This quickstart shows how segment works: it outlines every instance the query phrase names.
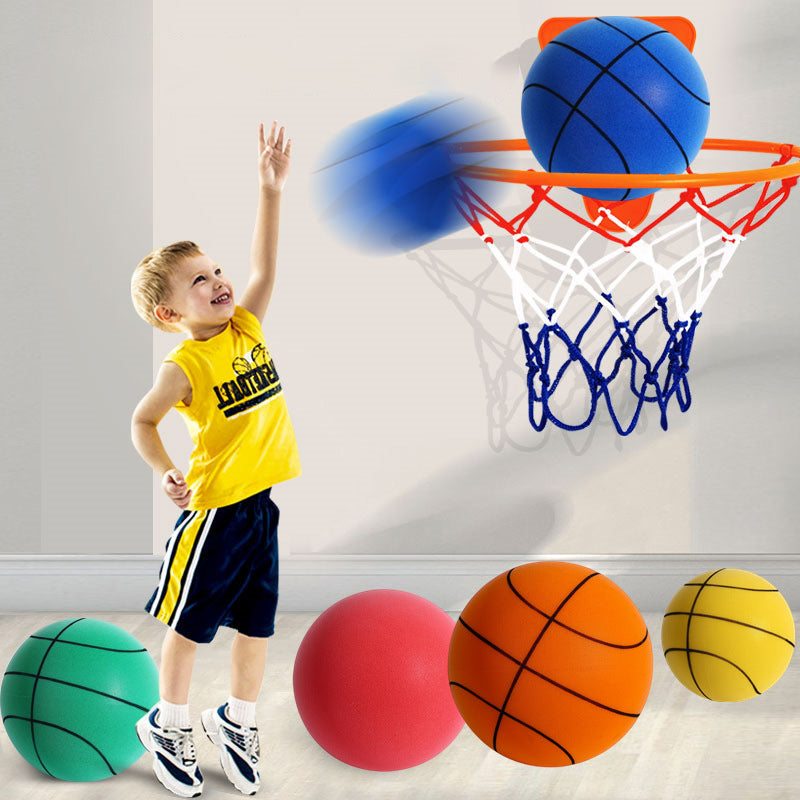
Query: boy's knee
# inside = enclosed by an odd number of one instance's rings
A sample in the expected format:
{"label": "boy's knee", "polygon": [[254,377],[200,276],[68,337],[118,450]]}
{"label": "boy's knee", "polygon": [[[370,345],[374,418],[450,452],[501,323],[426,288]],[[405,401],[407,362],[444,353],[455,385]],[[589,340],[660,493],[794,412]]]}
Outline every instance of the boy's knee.
{"label": "boy's knee", "polygon": [[269,638],[265,636],[251,636],[244,634],[240,631],[237,631],[236,636],[241,641],[248,643],[257,644],[266,644]]}
{"label": "boy's knee", "polygon": [[171,643],[187,649],[192,648],[192,649],[197,647],[198,643],[178,633],[173,629],[170,628],[167,632],[165,639],[165,643]]}

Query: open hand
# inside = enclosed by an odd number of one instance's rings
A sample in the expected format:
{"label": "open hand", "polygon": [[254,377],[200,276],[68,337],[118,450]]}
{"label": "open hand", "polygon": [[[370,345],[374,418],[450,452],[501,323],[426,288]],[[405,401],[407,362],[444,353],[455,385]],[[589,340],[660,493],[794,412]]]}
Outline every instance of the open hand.
{"label": "open hand", "polygon": [[169,498],[181,509],[185,509],[189,504],[192,492],[189,488],[182,473],[177,469],[171,469],[164,473],[162,477],[162,487]]}
{"label": "open hand", "polygon": [[291,139],[285,139],[285,127],[281,126],[277,133],[277,122],[273,122],[268,139],[265,140],[264,126],[261,122],[259,129],[259,181],[261,187],[279,191],[283,188],[289,172],[291,148]]}

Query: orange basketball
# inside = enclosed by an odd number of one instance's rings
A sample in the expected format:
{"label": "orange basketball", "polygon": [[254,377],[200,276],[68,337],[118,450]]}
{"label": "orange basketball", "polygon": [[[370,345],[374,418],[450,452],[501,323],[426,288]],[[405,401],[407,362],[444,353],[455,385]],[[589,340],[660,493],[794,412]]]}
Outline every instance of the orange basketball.
{"label": "orange basketball", "polygon": [[645,622],[630,598],[610,579],[583,566],[562,562],[536,562],[519,566],[491,580],[473,596],[458,619],[450,644],[448,669],[451,690],[457,706],[467,725],[487,746],[515,761],[538,766],[563,766],[584,761],[604,752],[624,736],[637,719],[647,699],[652,677],[652,649]]}

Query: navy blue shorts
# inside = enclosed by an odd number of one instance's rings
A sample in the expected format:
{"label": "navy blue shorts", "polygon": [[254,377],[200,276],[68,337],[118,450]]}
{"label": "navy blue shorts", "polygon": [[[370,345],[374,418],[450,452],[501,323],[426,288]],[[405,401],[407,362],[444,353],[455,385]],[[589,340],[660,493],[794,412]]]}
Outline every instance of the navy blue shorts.
{"label": "navy blue shorts", "polygon": [[166,555],[160,569],[158,586],[145,607],[146,611],[186,638],[199,643],[212,642],[219,626],[234,628],[246,636],[267,637],[274,633],[274,621],[278,597],[278,531],[279,510],[270,497],[270,488],[236,503],[215,509],[182,511],[166,547]]}

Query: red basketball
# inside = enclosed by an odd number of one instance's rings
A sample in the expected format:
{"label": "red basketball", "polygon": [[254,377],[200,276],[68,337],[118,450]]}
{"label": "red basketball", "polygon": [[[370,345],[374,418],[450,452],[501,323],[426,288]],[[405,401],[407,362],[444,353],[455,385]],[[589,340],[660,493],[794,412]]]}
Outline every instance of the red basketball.
{"label": "red basketball", "polygon": [[652,677],[652,649],[645,622],[628,596],[608,578],[583,566],[561,562],[536,562],[517,567],[493,579],[479,590],[464,609],[453,632],[449,654],[449,675],[451,690],[461,715],[475,734],[497,752],[515,761],[538,766],[563,766],[587,760],[607,750],[627,733],[638,717],[647,699]]}
{"label": "red basketball", "polygon": [[295,662],[293,680],[296,705],[309,734],[326,752],[349,765],[371,770],[388,771],[412,767],[431,759],[451,743],[464,725],[449,690],[447,670],[448,648],[454,625],[452,618],[434,604],[407,591],[373,590],[352,595],[334,604],[319,616],[303,638]]}

